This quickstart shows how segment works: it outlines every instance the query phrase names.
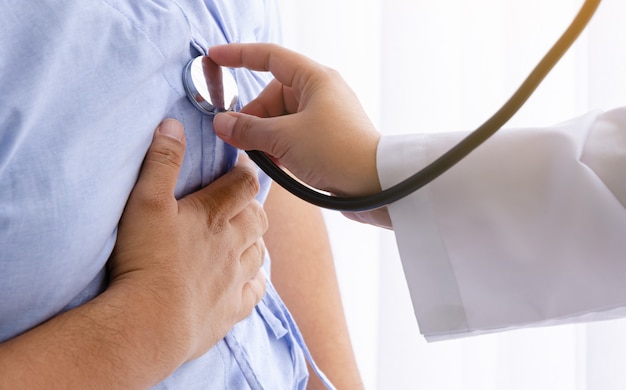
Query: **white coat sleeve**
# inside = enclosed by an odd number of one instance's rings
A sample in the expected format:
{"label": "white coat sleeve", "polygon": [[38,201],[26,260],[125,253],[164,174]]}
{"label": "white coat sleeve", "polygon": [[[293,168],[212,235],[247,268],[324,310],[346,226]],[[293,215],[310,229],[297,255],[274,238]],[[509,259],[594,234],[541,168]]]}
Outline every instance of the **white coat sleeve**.
{"label": "white coat sleeve", "polygon": [[[389,210],[420,331],[429,341],[524,327],[606,319],[626,316],[626,126],[626,107],[605,113],[591,113],[577,119],[548,128],[502,130],[453,168],[416,193],[389,206]],[[378,169],[382,187],[387,188],[412,174],[439,156],[467,134],[453,133],[383,137],[378,148]]]}

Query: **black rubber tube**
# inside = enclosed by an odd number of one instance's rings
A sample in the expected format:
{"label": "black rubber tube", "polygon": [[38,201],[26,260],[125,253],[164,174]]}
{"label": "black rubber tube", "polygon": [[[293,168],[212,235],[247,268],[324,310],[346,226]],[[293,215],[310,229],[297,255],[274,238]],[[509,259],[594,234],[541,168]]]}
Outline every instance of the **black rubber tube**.
{"label": "black rubber tube", "polygon": [[414,175],[388,189],[375,194],[357,197],[341,197],[323,194],[302,184],[287,174],[272,161],[267,155],[259,151],[246,151],[251,159],[269,176],[277,183],[296,196],[310,203],[325,208],[348,212],[354,212],[370,210],[383,207],[400,199],[423,187],[452,167],[474,150],[499,130],[519,109],[528,99],[546,76],[583,31],[599,5],[600,0],[586,0],[574,19],[566,30],[546,54],[520,86],[504,105],[484,123],[456,145],[429,165]]}

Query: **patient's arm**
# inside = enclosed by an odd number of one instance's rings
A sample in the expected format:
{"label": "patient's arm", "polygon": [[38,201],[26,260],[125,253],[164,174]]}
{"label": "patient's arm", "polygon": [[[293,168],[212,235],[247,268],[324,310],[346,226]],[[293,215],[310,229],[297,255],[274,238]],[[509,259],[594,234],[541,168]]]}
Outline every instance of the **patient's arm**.
{"label": "patient's arm", "polygon": [[221,339],[235,323],[248,316],[265,292],[264,276],[259,272],[264,250],[260,239],[267,225],[262,209],[254,197],[259,187],[252,161],[242,159],[235,168],[212,184],[177,201],[174,197],[174,190],[183,158],[184,144],[170,136],[183,137],[183,127],[175,121],[165,121],[155,134],[155,139],[146,157],[139,180],[131,195],[120,224],[117,244],[109,264],[111,281],[109,287],[92,301],[60,315],[0,345],[0,389],[26,388],[31,389],[145,389],[162,380],[182,364],[201,355]]}
{"label": "patient's arm", "polygon": [[[346,324],[330,246],[322,215],[318,208],[301,201],[274,183],[264,207],[269,221],[269,228],[264,237],[266,245],[272,259],[272,280],[277,290],[295,318],[315,361],[338,389],[362,389],[362,383],[355,360]],[[312,372],[309,389],[324,388]]]}

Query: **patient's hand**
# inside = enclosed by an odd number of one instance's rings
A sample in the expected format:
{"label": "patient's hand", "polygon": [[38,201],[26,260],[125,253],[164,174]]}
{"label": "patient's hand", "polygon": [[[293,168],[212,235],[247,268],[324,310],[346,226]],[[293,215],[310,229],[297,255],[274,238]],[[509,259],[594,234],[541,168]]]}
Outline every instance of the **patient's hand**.
{"label": "patient's hand", "polygon": [[265,278],[261,270],[265,248],[261,237],[267,228],[266,216],[261,206],[254,198],[259,189],[256,171],[249,159],[243,156],[234,169],[207,187],[177,201],[174,197],[174,190],[185,150],[183,126],[175,120],[165,120],[161,125],[146,156],[139,179],[131,195],[120,223],[118,240],[110,263],[111,289],[120,284],[130,284],[145,300],[146,309],[162,314],[161,320],[175,331],[188,360],[200,356],[220,340],[235,323],[248,316],[265,293]]}

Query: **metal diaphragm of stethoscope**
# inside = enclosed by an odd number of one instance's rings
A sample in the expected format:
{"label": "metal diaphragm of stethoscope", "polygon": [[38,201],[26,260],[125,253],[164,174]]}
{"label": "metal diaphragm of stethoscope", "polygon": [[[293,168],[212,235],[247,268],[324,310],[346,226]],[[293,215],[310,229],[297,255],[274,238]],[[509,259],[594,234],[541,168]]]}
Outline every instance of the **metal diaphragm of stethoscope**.
{"label": "metal diaphragm of stethoscope", "polygon": [[[500,129],[519,109],[527,100],[544,78],[583,31],[599,5],[600,0],[586,0],[574,19],[566,30],[515,92],[495,114],[460,142],[429,165],[407,179],[383,191],[371,195],[355,197],[339,197],[326,194],[305,186],[278,167],[267,155],[259,151],[246,151],[252,160],[276,182],[293,194],[308,202],[321,207],[347,212],[356,212],[376,209],[397,201],[426,185],[449,169],[465,157]],[[238,101],[237,86],[231,71],[216,64],[208,57],[197,57],[189,62],[183,72],[183,82],[189,100],[201,111],[208,115],[214,115],[220,112],[233,110]]]}

